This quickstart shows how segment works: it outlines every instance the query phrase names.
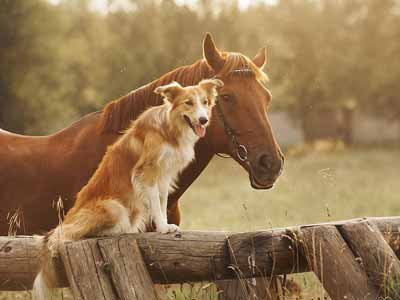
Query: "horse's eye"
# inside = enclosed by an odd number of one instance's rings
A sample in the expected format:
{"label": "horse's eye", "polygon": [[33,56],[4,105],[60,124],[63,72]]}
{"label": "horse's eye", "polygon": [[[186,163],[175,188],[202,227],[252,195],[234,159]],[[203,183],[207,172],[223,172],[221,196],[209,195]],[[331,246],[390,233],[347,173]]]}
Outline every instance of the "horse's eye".
{"label": "horse's eye", "polygon": [[232,99],[229,95],[225,94],[223,94],[219,96],[221,99],[227,102],[230,102]]}
{"label": "horse's eye", "polygon": [[184,102],[185,104],[189,106],[193,106],[193,101],[192,100],[188,100]]}

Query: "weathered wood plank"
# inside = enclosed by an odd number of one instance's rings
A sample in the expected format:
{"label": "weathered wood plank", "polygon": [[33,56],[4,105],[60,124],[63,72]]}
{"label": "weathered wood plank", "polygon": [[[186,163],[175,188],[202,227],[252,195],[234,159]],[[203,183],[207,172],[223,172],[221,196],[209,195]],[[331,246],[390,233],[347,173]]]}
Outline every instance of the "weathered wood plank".
{"label": "weathered wood plank", "polygon": [[100,250],[106,263],[116,291],[120,300],[157,300],[156,292],[142,257],[139,247],[135,241],[126,237],[122,237],[117,239],[106,239],[98,241]]}
{"label": "weathered wood plank", "polygon": [[27,290],[31,289],[34,279],[39,268],[39,264],[38,255],[40,249],[36,239],[30,236],[19,236],[15,237],[0,237],[0,290]]}
{"label": "weathered wood plank", "polygon": [[303,272],[307,270],[307,265],[305,260],[299,257],[293,244],[293,239],[287,234],[286,230],[277,230],[243,233],[235,234],[230,235],[227,240],[230,260],[233,269],[240,270],[241,277],[271,277],[275,275],[287,274],[295,272]]}
{"label": "weathered wood plank", "polygon": [[302,252],[306,258],[310,269],[315,273],[328,293],[332,300],[374,300],[378,299],[378,292],[376,288],[369,283],[368,278],[365,272],[357,262],[352,252],[335,226],[329,225],[319,226],[302,228],[297,237],[300,238],[300,245]]}
{"label": "weathered wood plank", "polygon": [[[284,230],[275,230],[277,231],[245,233],[233,234],[227,238],[227,245],[231,264],[230,266],[238,279],[232,280],[217,281],[217,287],[220,292],[219,297],[220,300],[241,300],[254,299],[277,300],[280,292],[279,277],[274,277],[274,265],[276,261],[276,257],[275,253],[283,251],[287,254],[287,249],[292,248],[292,240],[286,236]],[[267,270],[259,268],[262,265],[270,265],[269,274],[263,273]],[[285,255],[289,260],[294,261],[295,254],[293,251],[292,255]],[[305,271],[305,264],[299,268]],[[291,269],[286,273],[291,273]],[[250,277],[254,278],[246,279]]]}
{"label": "weathered wood plank", "polygon": [[118,298],[115,294],[112,284],[104,268],[105,262],[103,259],[97,244],[97,240],[85,240],[73,243],[67,243],[60,247],[60,253],[73,294],[75,300],[117,300]]}
{"label": "weathered wood plank", "polygon": [[[153,282],[162,283],[175,283],[179,282],[217,280],[237,278],[235,274],[229,267],[231,263],[231,255],[228,250],[226,239],[236,233],[210,232],[182,232],[181,234],[167,235],[152,233],[129,235],[131,239],[137,241]],[[304,257],[295,253],[292,243],[286,234],[291,230],[280,229],[257,232],[245,233],[237,235],[243,237],[243,241],[238,237],[234,255],[239,263],[239,268],[244,270],[244,274],[251,277],[251,272],[248,266],[247,258],[252,248],[252,241],[256,241],[255,262],[260,274],[267,275],[273,274],[278,275],[288,273],[305,271],[306,262]],[[0,237],[0,290],[22,290],[31,288],[38,266],[37,254],[39,247],[34,241],[32,237]],[[399,232],[400,224],[400,216],[390,218],[372,218],[387,240],[398,256],[400,254],[400,236]],[[346,222],[333,222],[332,225],[339,227]],[[349,220],[349,222],[358,222],[365,219]],[[311,227],[307,225],[300,228]]]}
{"label": "weathered wood plank", "polygon": [[392,249],[387,242],[386,242],[379,229],[373,222],[363,221],[362,222],[343,224],[341,228],[341,232],[345,239],[352,249],[354,254],[361,259],[361,263],[370,279],[380,292],[381,299],[400,299],[400,262]]}

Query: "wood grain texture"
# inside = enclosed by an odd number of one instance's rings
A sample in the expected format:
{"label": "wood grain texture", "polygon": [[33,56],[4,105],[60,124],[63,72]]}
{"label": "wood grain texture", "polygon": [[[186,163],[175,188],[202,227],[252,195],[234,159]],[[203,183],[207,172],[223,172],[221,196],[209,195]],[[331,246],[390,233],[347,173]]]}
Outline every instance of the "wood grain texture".
{"label": "wood grain texture", "polygon": [[360,222],[344,224],[341,228],[341,232],[343,236],[352,249],[354,254],[358,257],[369,278],[379,291],[382,299],[400,299],[400,262],[392,249],[387,242],[386,242],[379,229],[373,222],[364,221]]}
{"label": "wood grain texture", "polygon": [[[248,256],[255,252],[256,276],[267,276],[301,272],[307,270],[307,262],[304,257],[296,251],[296,241],[291,240],[289,233],[294,230],[322,225],[305,225],[297,228],[281,229],[244,233],[205,232],[187,231],[177,234],[164,235],[155,233],[151,233],[127,235],[126,237],[137,242],[153,282],[160,283],[176,283],[192,281],[199,281],[231,279],[238,278],[232,267],[242,270],[245,277],[254,277],[253,272],[248,263]],[[31,288],[38,266],[37,254],[39,247],[34,241],[32,237],[0,237],[0,290],[23,290]],[[400,246],[399,239],[400,217],[393,217],[389,218],[375,218],[369,219],[375,223],[398,256]],[[349,222],[358,222],[366,219],[353,220],[329,223],[329,225],[339,228]],[[95,240],[85,240],[90,243]],[[64,281],[63,286],[68,285]],[[102,240],[106,238],[98,238]]]}
{"label": "wood grain texture", "polygon": [[378,291],[369,283],[367,275],[357,262],[352,252],[336,227],[331,225],[318,226],[302,228],[297,237],[300,238],[300,245],[302,253],[306,257],[309,267],[317,276],[328,293],[332,300],[341,300],[345,299],[350,300],[374,300],[378,299]]}
{"label": "wood grain texture", "polygon": [[30,236],[20,236],[16,237],[0,237],[0,290],[27,290],[31,289],[33,281],[39,268],[39,262],[38,257],[40,246],[34,238]]}
{"label": "wood grain texture", "polygon": [[117,300],[112,283],[111,282],[105,268],[105,262],[98,247],[96,240],[85,240],[73,243],[67,243],[61,246],[61,257],[65,268],[66,274],[72,290],[73,294],[75,300],[90,300],[94,299],[99,300]]}
{"label": "wood grain texture", "polygon": [[98,241],[99,247],[106,264],[114,286],[119,299],[124,300],[157,300],[156,292],[144,262],[139,248],[136,241],[125,237],[124,238],[114,239],[107,239]]}

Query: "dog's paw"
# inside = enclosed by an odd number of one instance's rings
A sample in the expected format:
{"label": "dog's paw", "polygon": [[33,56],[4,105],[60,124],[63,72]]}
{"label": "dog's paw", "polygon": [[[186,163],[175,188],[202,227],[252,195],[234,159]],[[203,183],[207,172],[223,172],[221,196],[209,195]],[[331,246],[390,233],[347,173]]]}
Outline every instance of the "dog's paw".
{"label": "dog's paw", "polygon": [[163,224],[163,225],[158,227],[157,230],[157,232],[165,234],[180,231],[180,227],[174,224]]}

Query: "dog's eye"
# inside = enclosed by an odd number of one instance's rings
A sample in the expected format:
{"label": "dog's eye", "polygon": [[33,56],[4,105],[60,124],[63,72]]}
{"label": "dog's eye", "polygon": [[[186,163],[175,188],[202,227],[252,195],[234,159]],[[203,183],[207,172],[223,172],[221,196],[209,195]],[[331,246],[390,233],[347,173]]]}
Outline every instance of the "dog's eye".
{"label": "dog's eye", "polygon": [[203,101],[203,104],[206,105],[208,104],[208,100],[207,99]]}
{"label": "dog's eye", "polygon": [[193,106],[193,101],[192,100],[188,100],[184,102],[185,104],[189,106]]}

